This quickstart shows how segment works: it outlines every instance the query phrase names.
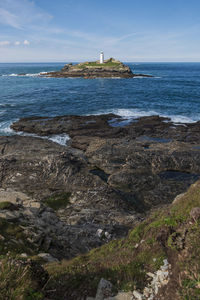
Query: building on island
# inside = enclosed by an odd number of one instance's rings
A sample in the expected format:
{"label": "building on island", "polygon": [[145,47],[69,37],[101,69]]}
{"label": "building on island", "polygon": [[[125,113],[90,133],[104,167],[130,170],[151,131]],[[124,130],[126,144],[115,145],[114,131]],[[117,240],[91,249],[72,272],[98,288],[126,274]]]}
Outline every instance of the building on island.
{"label": "building on island", "polygon": [[103,64],[104,62],[104,53],[102,51],[100,54],[100,64]]}

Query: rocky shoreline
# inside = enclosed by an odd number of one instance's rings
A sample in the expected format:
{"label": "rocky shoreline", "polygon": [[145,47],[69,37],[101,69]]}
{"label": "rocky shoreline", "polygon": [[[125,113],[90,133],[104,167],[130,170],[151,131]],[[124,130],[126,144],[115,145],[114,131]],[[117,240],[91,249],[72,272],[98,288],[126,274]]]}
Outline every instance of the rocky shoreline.
{"label": "rocky shoreline", "polygon": [[[42,137],[58,134],[67,134],[70,138],[65,146],[37,137],[15,135],[7,137],[0,136],[0,178],[1,182],[0,199],[0,221],[15,223],[21,234],[22,250],[17,250],[20,254],[29,255],[38,255],[47,261],[55,261],[72,258],[80,254],[84,254],[92,249],[122,237],[126,237],[129,230],[146,218],[157,209],[163,209],[173,201],[176,196],[186,192],[190,185],[197,181],[200,177],[200,122],[184,124],[175,124],[169,119],[157,116],[145,117],[134,119],[125,119],[113,114],[106,115],[80,116],[34,117],[24,118],[12,124],[11,128],[16,131],[35,134]],[[1,253],[7,253],[18,241],[15,236],[11,236],[9,240],[1,232],[0,239]],[[80,299],[75,297],[67,299]]]}

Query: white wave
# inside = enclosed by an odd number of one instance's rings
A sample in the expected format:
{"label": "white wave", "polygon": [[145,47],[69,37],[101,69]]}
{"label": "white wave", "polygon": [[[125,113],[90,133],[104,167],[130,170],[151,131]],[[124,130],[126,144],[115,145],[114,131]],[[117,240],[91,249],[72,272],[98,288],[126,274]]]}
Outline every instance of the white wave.
{"label": "white wave", "polygon": [[196,122],[200,120],[200,116],[198,117],[189,118],[189,117],[178,115],[170,115],[168,116],[164,115],[164,117],[169,117],[175,125],[178,123],[192,123]]}
{"label": "white wave", "polygon": [[66,146],[66,142],[71,138],[66,134],[62,134],[46,136],[41,136],[31,133],[27,133],[20,131],[21,132],[16,132],[14,133],[22,136],[27,136],[39,138],[43,139],[47,139],[52,141],[56,143],[61,145]]}
{"label": "white wave", "polygon": [[66,142],[71,138],[66,134],[61,134],[59,135],[52,135],[51,137],[47,137],[48,139],[52,141],[61,145],[66,145]]}
{"label": "white wave", "polygon": [[200,120],[200,114],[193,117],[189,117],[181,115],[177,115],[163,114],[161,112],[153,111],[154,110],[147,111],[136,109],[113,109],[109,110],[103,110],[99,111],[93,115],[96,115],[112,113],[121,116],[122,118],[129,119],[134,119],[142,117],[149,116],[158,115],[162,117],[170,118],[172,122],[177,123],[192,123],[196,122]]}
{"label": "white wave", "polygon": [[30,73],[18,74],[14,73],[10,74],[5,74],[1,76],[5,77],[26,77],[24,76],[29,77],[38,77],[38,76],[47,74],[49,72],[40,72],[38,73]]}
{"label": "white wave", "polygon": [[137,118],[147,116],[158,115],[158,113],[154,111],[144,111],[136,109],[115,109],[111,112],[122,117],[127,118]]}
{"label": "white wave", "polygon": [[35,134],[22,132],[23,131],[17,132],[10,128],[11,124],[18,120],[16,119],[12,121],[8,121],[2,122],[0,124],[0,135],[14,135],[29,136],[34,137],[51,140],[53,142],[57,143],[61,145],[66,146],[67,141],[70,140],[70,139],[69,135],[65,134],[52,135],[46,136],[39,136]]}
{"label": "white wave", "polygon": [[9,121],[4,121],[6,122],[1,122],[0,125],[0,133],[3,133],[5,135],[10,135],[14,133],[14,132],[10,127],[10,125],[14,122],[12,121],[13,122]]}
{"label": "white wave", "polygon": [[1,76],[3,77],[17,77],[19,75],[14,73],[13,73],[11,74],[5,74]]}

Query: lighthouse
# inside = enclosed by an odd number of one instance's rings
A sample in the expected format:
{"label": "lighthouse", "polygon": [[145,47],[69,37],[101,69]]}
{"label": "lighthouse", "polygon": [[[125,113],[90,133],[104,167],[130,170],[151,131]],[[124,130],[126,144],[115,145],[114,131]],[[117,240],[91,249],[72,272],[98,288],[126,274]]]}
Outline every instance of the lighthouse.
{"label": "lighthouse", "polygon": [[104,53],[102,51],[100,54],[100,64],[103,64],[104,62]]}

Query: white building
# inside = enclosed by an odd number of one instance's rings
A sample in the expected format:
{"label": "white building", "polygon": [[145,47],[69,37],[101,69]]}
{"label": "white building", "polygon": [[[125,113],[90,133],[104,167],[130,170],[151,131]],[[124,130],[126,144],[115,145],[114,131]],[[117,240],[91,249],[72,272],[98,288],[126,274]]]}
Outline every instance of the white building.
{"label": "white building", "polygon": [[104,53],[102,51],[100,54],[100,64],[103,64],[104,62]]}

